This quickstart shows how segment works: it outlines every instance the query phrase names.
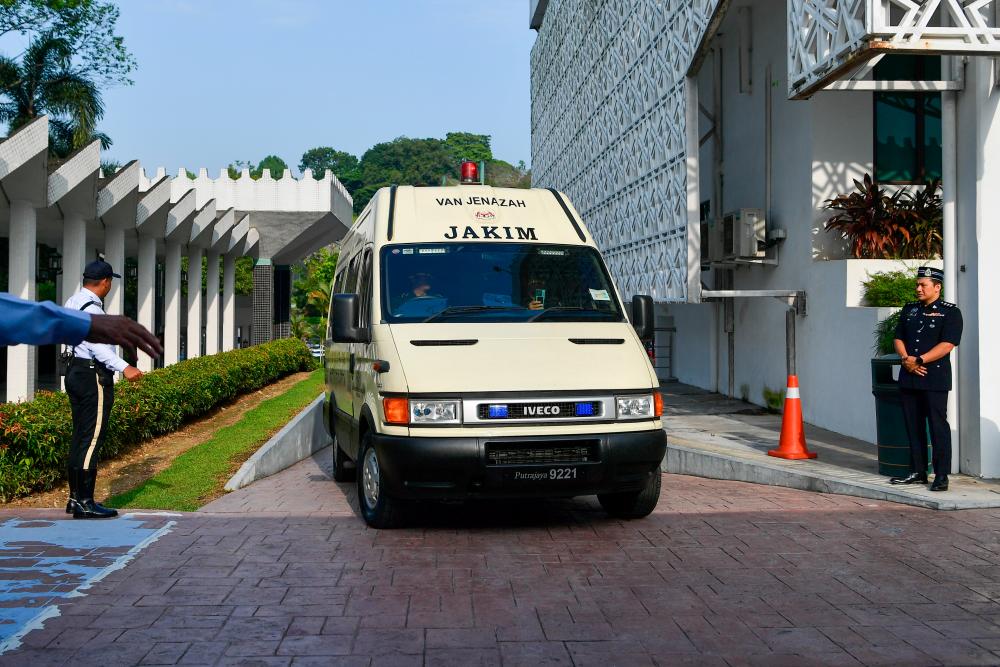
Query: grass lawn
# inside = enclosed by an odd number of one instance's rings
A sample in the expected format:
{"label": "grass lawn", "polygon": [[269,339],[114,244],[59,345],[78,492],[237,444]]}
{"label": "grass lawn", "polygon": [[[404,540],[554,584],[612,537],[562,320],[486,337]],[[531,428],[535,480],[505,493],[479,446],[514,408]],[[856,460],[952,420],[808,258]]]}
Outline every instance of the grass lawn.
{"label": "grass lawn", "polygon": [[280,396],[269,399],[246,413],[241,420],[216,432],[212,438],[177,457],[169,467],[131,490],[115,495],[105,503],[110,507],[193,511],[222,494],[224,485],[239,466],[287,422],[318,396],[323,389],[323,372],[321,368]]}

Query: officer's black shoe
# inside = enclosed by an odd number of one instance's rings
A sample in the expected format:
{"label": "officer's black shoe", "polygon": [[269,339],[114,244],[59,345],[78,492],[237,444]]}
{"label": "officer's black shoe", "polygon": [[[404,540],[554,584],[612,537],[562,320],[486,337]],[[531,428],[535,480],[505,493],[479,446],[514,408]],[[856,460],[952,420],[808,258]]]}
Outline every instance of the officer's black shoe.
{"label": "officer's black shoe", "polygon": [[906,477],[894,477],[890,479],[890,484],[897,485],[922,484],[928,484],[928,479],[926,474],[912,473]]}
{"label": "officer's black shoe", "polygon": [[78,497],[77,506],[74,510],[73,515],[74,519],[92,519],[113,518],[119,514],[116,510],[102,506],[93,499],[97,470],[78,470]]}
{"label": "officer's black shoe", "polygon": [[78,471],[73,468],[68,468],[69,496],[65,510],[66,514],[72,514],[74,511],[78,503]]}
{"label": "officer's black shoe", "polygon": [[930,491],[947,491],[949,487],[948,476],[936,475],[934,481],[930,487]]}

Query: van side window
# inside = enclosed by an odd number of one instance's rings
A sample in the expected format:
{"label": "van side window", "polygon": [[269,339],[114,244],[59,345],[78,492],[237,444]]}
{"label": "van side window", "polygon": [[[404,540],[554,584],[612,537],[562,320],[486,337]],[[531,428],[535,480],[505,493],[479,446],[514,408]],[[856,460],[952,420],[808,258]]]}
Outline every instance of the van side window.
{"label": "van side window", "polygon": [[369,327],[371,320],[372,292],[372,251],[370,247],[366,247],[360,256],[361,260],[360,278],[358,286],[358,292],[360,296],[359,321],[357,324],[362,327]]}

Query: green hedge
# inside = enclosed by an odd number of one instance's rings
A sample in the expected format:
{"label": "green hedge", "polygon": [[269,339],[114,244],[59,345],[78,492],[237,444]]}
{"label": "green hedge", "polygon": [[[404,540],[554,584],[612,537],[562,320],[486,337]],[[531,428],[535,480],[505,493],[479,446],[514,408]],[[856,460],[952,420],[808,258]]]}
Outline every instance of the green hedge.
{"label": "green hedge", "polygon": [[[290,373],[315,368],[315,362],[306,346],[298,339],[284,339],[261,345],[188,360],[147,374],[138,383],[120,382],[116,385],[115,400],[105,442],[99,457],[105,460],[115,458],[143,441],[175,430],[184,424],[239,396],[259,389]],[[5,502],[38,490],[48,489],[64,478],[72,429],[72,421],[68,398],[64,393],[40,392],[32,402],[0,404],[0,501]]]}
{"label": "green hedge", "polygon": [[866,306],[877,307],[900,307],[909,302],[916,300],[915,292],[916,270],[899,270],[897,271],[877,272],[869,275],[869,279],[863,283],[864,289],[864,302]]}

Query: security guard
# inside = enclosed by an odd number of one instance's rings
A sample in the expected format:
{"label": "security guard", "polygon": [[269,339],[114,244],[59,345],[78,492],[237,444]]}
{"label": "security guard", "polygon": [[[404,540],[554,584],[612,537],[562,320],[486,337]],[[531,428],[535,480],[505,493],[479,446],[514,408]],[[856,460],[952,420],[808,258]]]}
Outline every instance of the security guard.
{"label": "security guard", "polygon": [[[118,356],[113,345],[83,342],[73,347],[73,356],[67,371],[65,383],[71,406],[73,421],[73,431],[68,468],[70,491],[66,512],[80,519],[108,518],[117,516],[117,512],[95,502],[94,497],[98,457],[105,435],[114,397],[114,373],[122,372],[127,380],[136,380],[142,376],[141,372]],[[108,263],[100,260],[88,263],[83,275],[83,287],[66,302],[65,307],[95,314],[103,313],[103,300],[111,290],[112,278],[120,278]]]}
{"label": "security guard", "polygon": [[894,347],[904,363],[898,382],[910,448],[910,475],[890,479],[891,484],[927,484],[927,431],[929,426],[933,451],[933,467],[935,475],[930,491],[947,491],[951,462],[951,433],[947,418],[948,393],[952,387],[951,350],[960,344],[964,321],[958,306],[941,299],[943,271],[932,267],[920,267],[917,272],[916,293],[918,300],[903,307],[895,332]]}

